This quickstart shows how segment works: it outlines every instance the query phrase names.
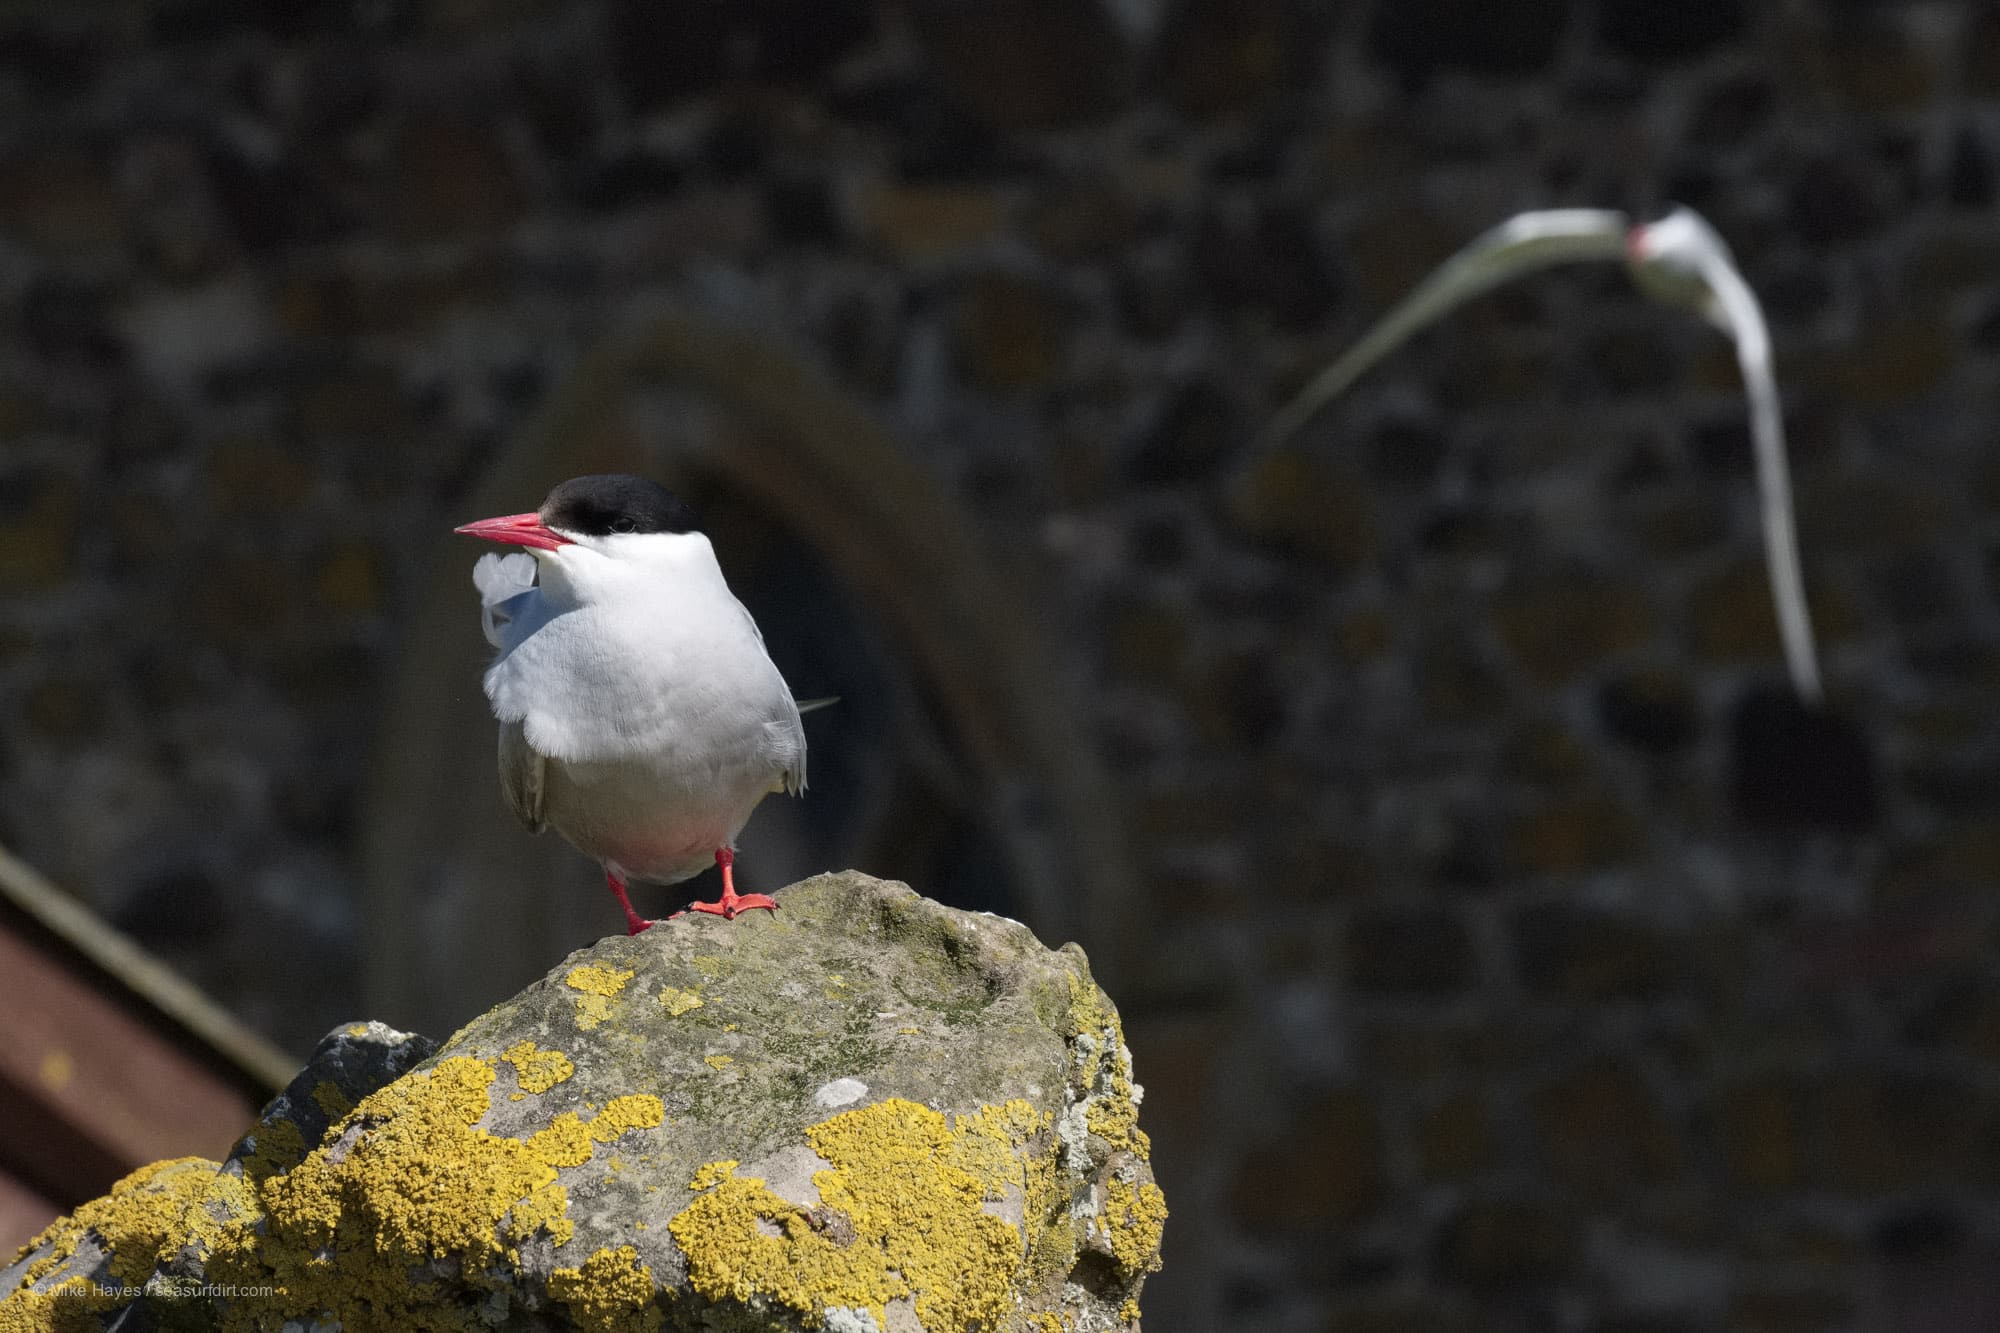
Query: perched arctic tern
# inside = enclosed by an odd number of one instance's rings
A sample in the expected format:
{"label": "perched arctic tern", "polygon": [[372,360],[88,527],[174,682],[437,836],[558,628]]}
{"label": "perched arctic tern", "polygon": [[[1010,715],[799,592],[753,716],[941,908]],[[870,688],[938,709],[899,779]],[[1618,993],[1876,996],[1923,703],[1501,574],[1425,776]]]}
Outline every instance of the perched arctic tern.
{"label": "perched arctic tern", "polygon": [[1624,212],[1595,209],[1556,209],[1522,213],[1484,232],[1451,257],[1280,411],[1263,436],[1266,446],[1285,440],[1383,357],[1456,306],[1521,274],[1568,262],[1624,260],[1637,286],[1662,303],[1694,309],[1733,341],[1748,400],[1769,577],[1789,673],[1799,695],[1810,705],[1821,702],[1822,686],[1800,568],[1780,406],[1773,375],[1770,339],[1758,300],[1735,265],[1727,245],[1704,217],[1680,206],[1655,223],[1634,225]]}
{"label": "perched arctic tern", "polygon": [[634,935],[654,924],[635,913],[627,894],[628,881],[676,884],[717,863],[723,876],[719,901],[691,903],[690,909],[732,918],[755,907],[776,911],[772,897],[734,891],[734,841],[760,801],[770,792],[802,793],[806,786],[806,746],[799,706],[770,657],[749,611],[731,594],[711,546],[687,506],[663,486],[629,474],[578,477],[555,487],[537,511],[480,520],[455,532],[526,549],[526,553],[483,555],[473,568],[486,638],[500,651],[483,679],[499,728],[499,776],[504,799],[532,832],[551,827],[600,865]]}

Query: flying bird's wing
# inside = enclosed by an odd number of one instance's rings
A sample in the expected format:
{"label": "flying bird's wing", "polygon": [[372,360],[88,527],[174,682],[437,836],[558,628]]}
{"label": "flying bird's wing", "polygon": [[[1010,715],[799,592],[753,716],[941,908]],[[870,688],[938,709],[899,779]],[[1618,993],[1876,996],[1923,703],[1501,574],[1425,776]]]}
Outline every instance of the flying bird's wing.
{"label": "flying bird's wing", "polygon": [[1819,703],[1822,689],[1801,573],[1779,402],[1772,367],[1770,338],[1757,300],[1716,231],[1694,211],[1680,207],[1658,222],[1632,229],[1625,214],[1611,210],[1567,209],[1523,213],[1489,230],[1453,256],[1282,409],[1262,435],[1265,447],[1284,441],[1378,361],[1419,330],[1459,304],[1519,274],[1567,262],[1615,258],[1627,261],[1636,283],[1655,300],[1696,309],[1732,339],[1745,385],[1759,482],[1761,516],[1772,590],[1788,669],[1796,689],[1807,702]]}
{"label": "flying bird's wing", "polygon": [[498,767],[503,797],[530,832],[541,833],[546,825],[544,806],[546,759],[526,740],[523,722],[501,722],[499,728]]}
{"label": "flying bird's wing", "polygon": [[1733,341],[1746,391],[1760,496],[1760,509],[1769,575],[1788,671],[1799,694],[1811,704],[1820,702],[1822,690],[1795,529],[1781,409],[1773,371],[1770,337],[1757,298],[1735,265],[1725,242],[1699,214],[1681,207],[1657,223],[1641,228],[1631,251],[1635,275],[1643,280],[1651,270],[1664,270],[1670,282],[1683,274],[1698,277],[1704,296],[1699,308]]}
{"label": "flying bird's wing", "polygon": [[1822,693],[1813,629],[1804,591],[1782,423],[1782,414],[1771,366],[1769,341],[1756,298],[1733,266],[1711,276],[1718,308],[1730,322],[1748,398],[1767,562],[1786,661],[1796,689],[1809,703],[1819,703]]}
{"label": "flying bird's wing", "polygon": [[534,587],[537,569],[534,558],[524,553],[488,554],[480,556],[473,569],[473,580],[481,599],[482,630],[489,643],[496,648],[507,648],[511,637],[506,631],[519,619],[529,600],[540,595]]}
{"label": "flying bird's wing", "polygon": [[1522,213],[1486,231],[1458,251],[1367,332],[1349,351],[1318,375],[1278,413],[1262,437],[1266,446],[1282,443],[1377,362],[1416,333],[1458,305],[1522,273],[1571,262],[1623,258],[1629,218],[1616,210],[1560,209]]}

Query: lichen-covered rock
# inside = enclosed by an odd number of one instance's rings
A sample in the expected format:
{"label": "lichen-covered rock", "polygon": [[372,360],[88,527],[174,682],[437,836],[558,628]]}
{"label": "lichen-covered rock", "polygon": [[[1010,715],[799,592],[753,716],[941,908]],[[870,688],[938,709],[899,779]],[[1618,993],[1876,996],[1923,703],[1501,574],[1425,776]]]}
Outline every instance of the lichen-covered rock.
{"label": "lichen-covered rock", "polygon": [[373,1022],[344,1025],[326,1036],[288,1088],[263,1109],[256,1124],[222,1164],[194,1157],[152,1163],[119,1180],[107,1195],[58,1220],[28,1244],[0,1274],[0,1330],[118,1328],[136,1333],[158,1326],[159,1307],[173,1308],[183,1282],[200,1283],[199,1262],[189,1263],[222,1227],[254,1225],[258,1210],[254,1183],[269,1173],[263,1164],[278,1152],[295,1161],[356,1103],[407,1072],[435,1050],[435,1042]]}
{"label": "lichen-covered rock", "polygon": [[318,1143],[334,1122],[345,1116],[361,1100],[402,1076],[436,1051],[437,1043],[423,1036],[402,1032],[375,1021],[340,1026],[322,1038],[298,1076],[260,1112],[257,1124],[234,1148],[224,1165],[242,1168],[258,1159],[280,1154],[293,1161],[304,1154],[305,1145]]}
{"label": "lichen-covered rock", "polygon": [[1074,945],[1050,952],[1014,921],[945,908],[896,885],[849,872],[792,885],[775,916],[683,917],[638,937],[604,939],[466,1027],[428,1059],[378,1024],[335,1034],[223,1165],[188,1159],[149,1166],[53,1227],[6,1270],[0,1328],[414,1329],[777,1330],[895,1333],[1136,1329],[1140,1282],[1156,1266],[1165,1205],[1153,1180],[1119,1019]]}

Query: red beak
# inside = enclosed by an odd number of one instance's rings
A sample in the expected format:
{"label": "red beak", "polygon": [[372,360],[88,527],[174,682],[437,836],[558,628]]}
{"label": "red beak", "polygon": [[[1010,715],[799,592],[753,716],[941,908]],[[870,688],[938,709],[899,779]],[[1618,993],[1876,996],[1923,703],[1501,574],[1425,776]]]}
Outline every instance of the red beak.
{"label": "red beak", "polygon": [[484,519],[455,528],[454,532],[497,543],[515,545],[544,550],[554,550],[573,542],[548,528],[536,512]]}

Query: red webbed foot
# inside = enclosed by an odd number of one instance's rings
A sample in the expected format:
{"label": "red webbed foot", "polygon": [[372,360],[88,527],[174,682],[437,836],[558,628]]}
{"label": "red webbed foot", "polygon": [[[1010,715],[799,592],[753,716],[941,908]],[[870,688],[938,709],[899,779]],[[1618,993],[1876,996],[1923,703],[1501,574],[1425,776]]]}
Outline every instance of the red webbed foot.
{"label": "red webbed foot", "polygon": [[762,909],[775,912],[777,904],[773,898],[762,894],[739,895],[727,893],[716,902],[695,902],[689,904],[688,911],[716,914],[730,921],[747,910]]}
{"label": "red webbed foot", "polygon": [[732,920],[745,911],[760,909],[775,912],[778,906],[774,899],[764,894],[739,895],[735,892],[733,882],[733,850],[724,846],[716,851],[716,861],[721,870],[723,885],[721,897],[715,902],[694,902],[689,904],[688,911],[707,913],[721,916],[726,920]]}

